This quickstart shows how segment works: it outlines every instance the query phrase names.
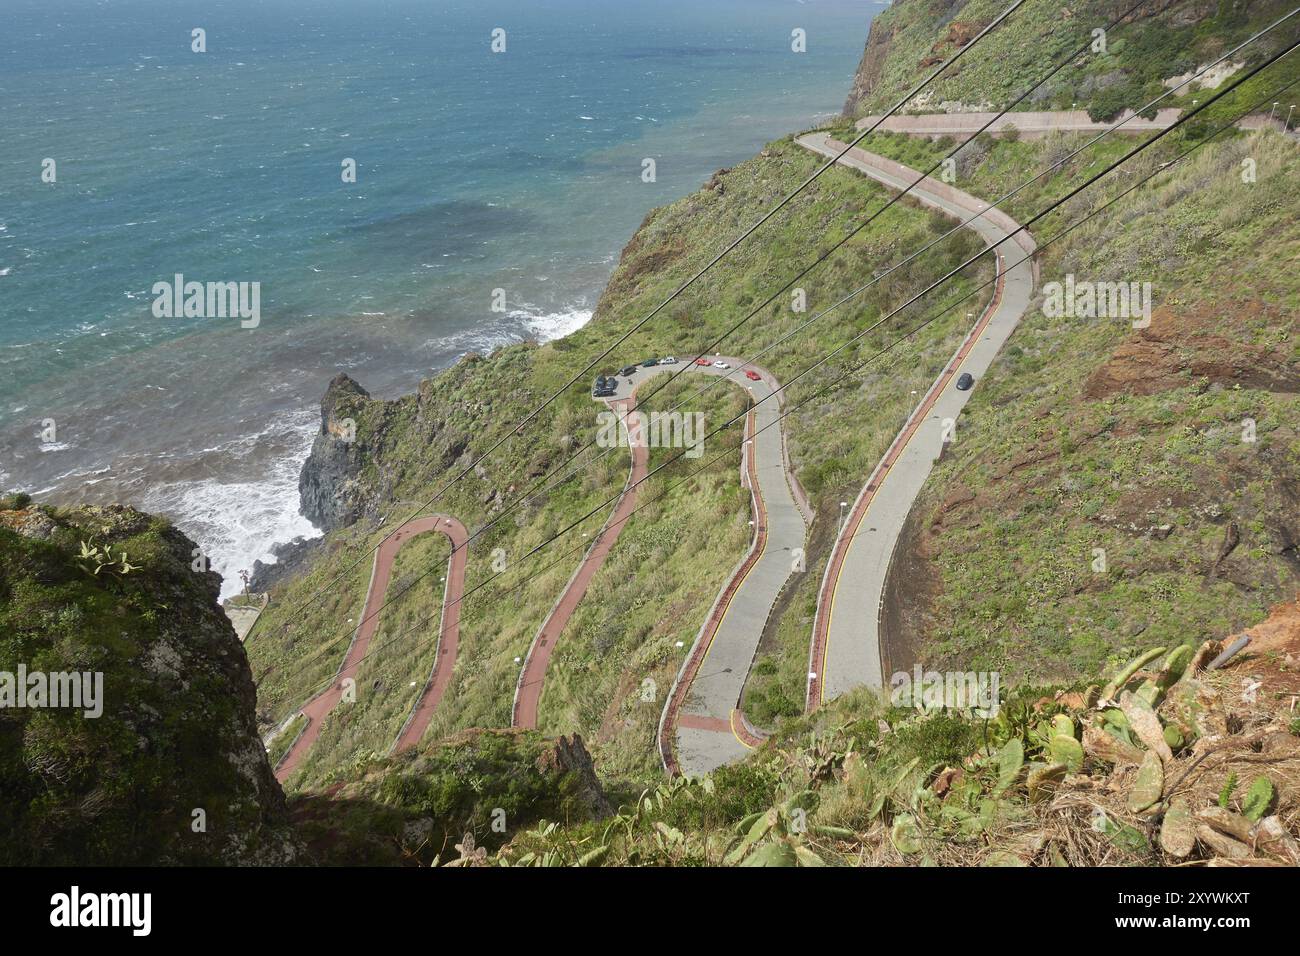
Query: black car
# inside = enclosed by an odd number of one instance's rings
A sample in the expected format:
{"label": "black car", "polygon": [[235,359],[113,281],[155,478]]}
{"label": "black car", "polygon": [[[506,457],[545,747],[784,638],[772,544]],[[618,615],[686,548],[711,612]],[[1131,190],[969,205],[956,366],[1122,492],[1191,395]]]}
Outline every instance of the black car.
{"label": "black car", "polygon": [[651,358],[642,362],[642,367],[647,368],[654,367],[660,364],[658,358]]}
{"label": "black car", "polygon": [[636,372],[638,368],[634,365],[630,365],[622,368],[619,374],[625,377],[632,377]]}
{"label": "black car", "polygon": [[611,386],[603,386],[596,388],[593,392],[593,397],[598,398],[604,398],[613,397],[616,393],[616,389]]}
{"label": "black car", "polygon": [[971,389],[974,383],[974,378],[970,373],[964,372],[958,378],[956,382],[956,388],[963,391]]}

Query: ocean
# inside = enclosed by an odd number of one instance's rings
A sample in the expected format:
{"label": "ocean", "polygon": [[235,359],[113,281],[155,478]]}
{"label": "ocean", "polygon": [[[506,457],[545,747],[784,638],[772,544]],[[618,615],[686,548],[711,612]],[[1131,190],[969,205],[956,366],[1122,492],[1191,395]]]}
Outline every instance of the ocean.
{"label": "ocean", "polygon": [[[297,475],[319,423],[319,400],[331,376],[344,369],[378,397],[399,395],[468,351],[562,336],[585,324],[623,246],[650,209],[694,191],[718,168],[748,158],[765,142],[839,112],[879,1],[852,0],[0,0],[0,485],[54,503],[119,501],[169,516],[203,547],[233,594],[239,574],[278,543],[320,533],[298,514]],[[238,317],[158,316],[155,285],[179,275],[190,281],[259,283],[259,323],[244,329]],[[795,29],[806,31],[806,53],[791,51]],[[656,182],[642,181],[645,158],[656,160]],[[505,289],[505,312],[492,310],[494,289]]]}

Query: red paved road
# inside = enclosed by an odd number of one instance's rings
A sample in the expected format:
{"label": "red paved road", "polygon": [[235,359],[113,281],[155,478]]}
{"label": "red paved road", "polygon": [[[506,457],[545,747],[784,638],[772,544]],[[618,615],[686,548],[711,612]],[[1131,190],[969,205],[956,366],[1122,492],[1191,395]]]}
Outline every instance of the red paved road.
{"label": "red paved road", "polygon": [[[342,700],[345,680],[354,679],[379,624],[379,610],[383,605],[396,555],[405,543],[424,532],[436,530],[449,537],[453,547],[448,569],[443,608],[443,623],[433,675],[416,708],[417,719],[422,709],[430,714],[450,677],[458,644],[459,605],[463,590],[468,535],[463,525],[455,519],[444,515],[431,515],[408,522],[384,540],[377,551],[370,585],[360,624],[332,686],[307,703],[300,712],[308,718],[307,726],[277,767],[276,776],[282,783],[296,770],[320,734],[324,717]],[[414,729],[416,718],[403,730],[403,738]],[[425,716],[421,732],[429,721]]]}
{"label": "red paved road", "polygon": [[640,430],[639,416],[628,417],[635,408],[635,398],[610,403],[626,421],[632,461],[626,485],[609,518],[535,637],[529,651],[517,685],[513,708],[512,725],[517,728],[535,729],[546,669],[559,638],[572,615],[582,600],[591,581],[603,565],[635,507],[637,485],[647,476],[649,453]]}
{"label": "red paved road", "polygon": [[417,744],[428,726],[437,707],[450,683],[457,658],[461,604],[468,552],[468,537],[466,529],[459,521],[442,516],[443,523],[436,528],[449,537],[453,548],[448,570],[435,661],[426,685],[409,718],[399,735],[394,747],[395,752],[401,752]]}

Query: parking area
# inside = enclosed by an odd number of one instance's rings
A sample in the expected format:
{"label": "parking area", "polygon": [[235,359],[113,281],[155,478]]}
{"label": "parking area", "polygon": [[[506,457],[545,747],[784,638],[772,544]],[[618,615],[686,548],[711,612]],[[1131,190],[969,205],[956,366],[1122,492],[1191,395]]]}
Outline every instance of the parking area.
{"label": "parking area", "polygon": [[761,398],[772,387],[760,372],[746,364],[743,359],[727,356],[716,355],[696,360],[671,356],[648,360],[654,364],[646,364],[647,360],[621,367],[611,373],[605,373],[600,377],[607,387],[602,389],[593,386],[593,398],[610,402],[624,401],[631,398],[641,384],[658,375],[682,372],[684,377],[699,374],[706,374],[732,379],[736,384],[753,391],[756,383],[763,383],[756,397]]}

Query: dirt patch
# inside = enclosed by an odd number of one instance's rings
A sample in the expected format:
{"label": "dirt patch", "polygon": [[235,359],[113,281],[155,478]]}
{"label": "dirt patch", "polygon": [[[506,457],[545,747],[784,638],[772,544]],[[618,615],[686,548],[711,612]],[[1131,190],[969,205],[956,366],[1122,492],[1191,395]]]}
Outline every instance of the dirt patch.
{"label": "dirt patch", "polygon": [[921,509],[913,508],[902,529],[887,571],[884,592],[884,608],[880,623],[880,634],[883,674],[887,675],[911,669],[921,658],[925,635],[930,631],[931,619],[930,609],[935,606],[940,590],[940,584],[930,554]]}
{"label": "dirt patch", "polygon": [[1250,692],[1248,684],[1246,692],[1265,695],[1275,702],[1274,709],[1293,717],[1300,717],[1300,595],[1294,600],[1275,605],[1266,620],[1244,632],[1252,641],[1242,654],[1239,669],[1249,674],[1252,682],[1257,681],[1261,685]]}
{"label": "dirt patch", "polygon": [[594,740],[594,745],[598,747],[606,745],[626,728],[627,723],[619,718],[623,703],[632,692],[634,687],[638,682],[638,673],[630,670],[624,670],[616,688],[602,716],[601,724]]}
{"label": "dirt patch", "polygon": [[1092,401],[1118,394],[1149,395],[1182,387],[1199,380],[1227,387],[1251,388],[1280,393],[1300,393],[1300,365],[1279,349],[1245,343],[1221,334],[1222,329],[1260,322],[1285,323],[1280,308],[1253,300],[1238,304],[1229,315],[1206,304],[1178,310],[1163,305],[1152,314],[1151,325],[1117,347],[1105,364],[1094,372],[1085,385],[1084,396]]}

